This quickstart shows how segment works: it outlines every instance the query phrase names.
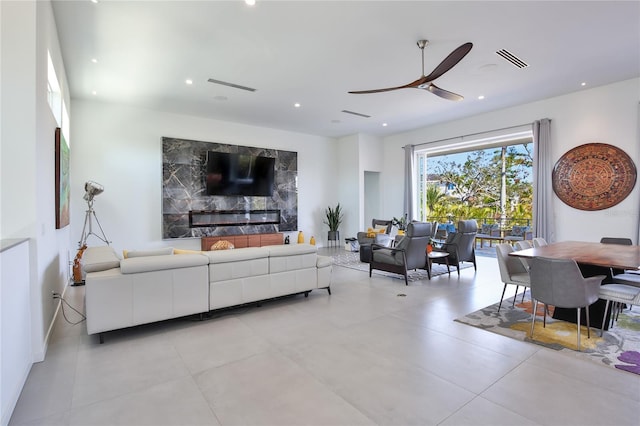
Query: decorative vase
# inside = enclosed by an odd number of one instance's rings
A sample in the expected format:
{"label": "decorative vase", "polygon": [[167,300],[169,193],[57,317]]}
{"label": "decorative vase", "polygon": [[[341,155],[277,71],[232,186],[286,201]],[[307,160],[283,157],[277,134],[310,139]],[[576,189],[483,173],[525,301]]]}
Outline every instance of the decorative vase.
{"label": "decorative vase", "polygon": [[315,237],[313,236],[311,236],[309,243],[311,245],[315,245],[316,243]]}
{"label": "decorative vase", "polygon": [[304,235],[302,231],[299,231],[298,235],[298,239],[297,240],[298,244],[300,244],[304,243]]}

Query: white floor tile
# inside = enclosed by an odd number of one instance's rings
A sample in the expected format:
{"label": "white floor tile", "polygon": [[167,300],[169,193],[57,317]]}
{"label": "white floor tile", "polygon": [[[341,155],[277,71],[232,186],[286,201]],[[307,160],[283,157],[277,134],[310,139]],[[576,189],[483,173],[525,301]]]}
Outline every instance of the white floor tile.
{"label": "white floor tile", "polygon": [[[45,361],[34,365],[11,419],[11,425],[127,425],[186,424],[339,425],[372,424],[510,425],[637,424],[640,417],[640,376],[638,376],[458,323],[452,320],[497,301],[502,290],[496,259],[478,258],[478,272],[469,269],[404,285],[402,280],[334,266],[331,296],[325,290],[312,291],[308,298],[297,296],[221,312],[202,322],[190,317],[106,333],[106,343],[100,346],[97,336],[87,336],[85,323],[73,326],[59,318],[53,331]],[[65,297],[76,306],[83,306],[84,287],[68,287]]]}

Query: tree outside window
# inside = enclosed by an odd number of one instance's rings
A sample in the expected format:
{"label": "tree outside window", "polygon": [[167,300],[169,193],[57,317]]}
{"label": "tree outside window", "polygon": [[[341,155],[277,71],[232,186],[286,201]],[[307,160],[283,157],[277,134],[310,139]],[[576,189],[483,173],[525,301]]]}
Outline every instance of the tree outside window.
{"label": "tree outside window", "polygon": [[533,143],[521,143],[452,154],[436,155],[418,155],[419,175],[419,217],[425,221],[452,221],[464,219],[475,219],[480,223],[497,223],[504,227],[515,225],[530,225],[532,217],[532,200],[533,192],[532,173],[533,159],[532,155]]}

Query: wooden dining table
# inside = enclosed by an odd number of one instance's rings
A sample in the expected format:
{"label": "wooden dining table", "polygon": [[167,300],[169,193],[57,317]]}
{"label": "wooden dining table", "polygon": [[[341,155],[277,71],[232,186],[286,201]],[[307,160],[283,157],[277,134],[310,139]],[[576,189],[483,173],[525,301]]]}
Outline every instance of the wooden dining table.
{"label": "wooden dining table", "polygon": [[[543,246],[511,252],[510,256],[530,259],[536,257],[540,257],[556,259],[571,259],[576,261],[581,271],[583,276],[606,275],[603,284],[612,283],[611,269],[624,270],[640,270],[640,246],[636,245],[603,244],[595,242],[563,241]],[[600,299],[589,308],[592,326],[600,326],[603,320],[605,302]],[[576,322],[576,309],[555,308],[553,318]],[[583,317],[581,323],[586,324]]]}
{"label": "wooden dining table", "polygon": [[640,269],[640,246],[634,245],[604,244],[595,242],[565,241],[537,247],[513,252],[509,255],[524,258],[542,257],[558,259],[571,259],[582,265],[590,265],[598,267],[621,269]]}

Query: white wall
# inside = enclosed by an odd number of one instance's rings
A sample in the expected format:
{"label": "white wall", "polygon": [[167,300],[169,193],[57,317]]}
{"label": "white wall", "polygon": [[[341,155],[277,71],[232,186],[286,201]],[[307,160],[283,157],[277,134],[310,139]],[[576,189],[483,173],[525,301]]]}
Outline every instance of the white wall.
{"label": "white wall", "polygon": [[[306,241],[313,235],[320,246],[326,235],[326,227],[322,223],[324,208],[330,204],[335,204],[334,189],[338,180],[328,165],[335,164],[336,148],[334,139],[245,125],[89,101],[73,101],[73,117],[71,128],[73,143],[71,151],[72,209],[71,215],[72,235],[80,239],[86,208],[83,198],[85,181],[93,180],[103,185],[105,190],[93,200],[96,215],[106,235],[115,249],[139,249],[166,246],[195,249],[200,249],[200,239],[180,239],[162,240],[161,194],[162,186],[162,165],[161,140],[163,136],[247,146],[252,146],[294,151],[298,152],[298,228],[304,232]],[[99,245],[100,241],[93,237],[88,241],[89,245]],[[297,237],[293,232],[291,240],[295,242]]]}
{"label": "white wall", "polygon": [[[543,118],[551,118],[552,155],[554,164],[567,151],[582,144],[598,142],[614,145],[624,150],[636,162],[636,167],[640,167],[640,137],[638,133],[638,105],[640,98],[640,79],[633,79],[605,86],[585,90],[566,95],[480,115],[461,120],[444,123],[385,138],[384,145],[385,171],[383,175],[384,209],[385,216],[391,216],[398,205],[402,205],[403,171],[403,153],[401,147],[407,144],[416,144],[528,123]],[[566,205],[554,195],[554,208],[558,240],[598,241],[602,236],[629,237],[637,242],[637,228],[640,217],[640,183],[636,182],[636,186],[628,197],[618,205],[602,211],[590,212],[574,209]]]}
{"label": "white wall", "polygon": [[[66,88],[66,79],[50,3],[46,1],[26,1],[22,2],[0,2],[1,28],[1,95],[0,102],[2,113],[0,148],[0,238],[30,238],[28,246],[27,287],[18,287],[23,293],[3,297],[2,304],[9,304],[29,316],[29,332],[21,334],[22,341],[13,344],[31,348],[31,353],[23,361],[29,364],[44,359],[48,335],[58,304],[51,296],[52,291],[63,292],[67,277],[66,254],[69,248],[69,228],[55,230],[54,155],[54,136],[56,124],[47,102],[47,49],[50,50],[61,84]],[[3,270],[3,279],[25,282],[25,271],[8,273]],[[22,385],[9,391],[18,397]],[[11,413],[2,412],[2,421],[7,420]],[[4,410],[7,395],[2,395]],[[21,371],[21,366],[15,365],[16,371]],[[22,306],[26,299],[28,306]]]}
{"label": "white wall", "polygon": [[29,290],[29,240],[25,239],[20,243],[10,246],[0,252],[0,322],[1,326],[0,345],[2,349],[0,357],[0,416],[2,425],[7,425],[17,402],[32,365],[31,324],[30,295]]}

